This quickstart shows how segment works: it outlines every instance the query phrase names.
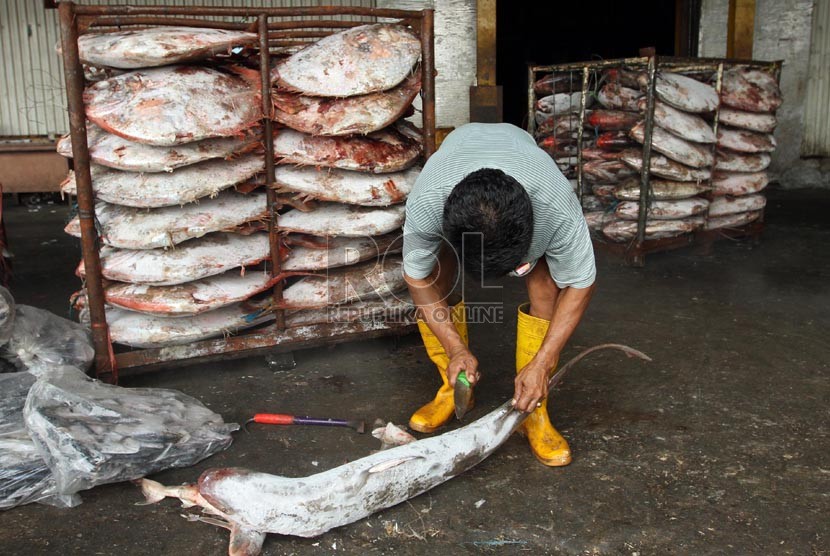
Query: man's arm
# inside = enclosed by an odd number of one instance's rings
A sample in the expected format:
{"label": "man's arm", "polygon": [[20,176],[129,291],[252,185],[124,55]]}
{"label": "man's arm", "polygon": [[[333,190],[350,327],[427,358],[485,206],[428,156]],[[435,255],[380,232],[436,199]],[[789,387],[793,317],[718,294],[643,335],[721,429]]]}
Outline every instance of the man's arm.
{"label": "man's arm", "polygon": [[547,395],[548,373],[556,364],[562,350],[583,316],[594,290],[594,284],[586,288],[578,288],[568,287],[561,289],[554,305],[550,326],[538,353],[516,377],[514,398],[516,408],[525,412],[534,411],[537,403],[542,401]]}
{"label": "man's arm", "polygon": [[440,269],[454,274],[455,265],[438,264],[429,276],[423,279],[417,279],[404,274],[412,299],[418,310],[419,317],[423,320],[439,340],[450,360],[447,370],[448,380],[453,387],[457,376],[463,369],[471,384],[475,384],[478,379],[478,362],[464,343],[460,335],[453,324],[446,298],[449,292],[446,284],[451,282],[454,276],[447,278],[438,275]]}

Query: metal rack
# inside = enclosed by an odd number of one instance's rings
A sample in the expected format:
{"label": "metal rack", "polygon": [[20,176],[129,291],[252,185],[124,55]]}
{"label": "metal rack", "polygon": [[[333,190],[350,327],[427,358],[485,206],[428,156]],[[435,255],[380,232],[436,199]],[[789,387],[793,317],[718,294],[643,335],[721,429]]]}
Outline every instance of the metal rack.
{"label": "metal rack", "polygon": [[[720,96],[723,71],[738,66],[759,69],[771,73],[780,84],[782,61],[765,62],[761,61],[711,58],[690,58],[651,56],[643,57],[548,65],[528,65],[528,130],[532,135],[536,126],[534,115],[536,99],[534,84],[540,74],[568,74],[580,87],[581,94],[577,143],[577,195],[582,203],[583,187],[582,156],[587,96],[591,82],[598,83],[598,73],[613,68],[620,68],[633,71],[646,72],[648,84],[646,92],[646,110],[644,114],[644,139],[642,147],[642,167],[640,175],[640,191],[637,234],[630,244],[613,243],[594,238],[594,248],[622,256],[628,265],[643,266],[646,254],[670,250],[698,244],[703,252],[708,252],[716,240],[726,238],[735,239],[745,237],[758,238],[763,230],[763,213],[759,220],[739,228],[707,231],[701,230],[685,235],[672,238],[645,240],[645,231],[648,209],[652,200],[650,187],[651,139],[654,125],[655,83],[658,70],[679,73],[707,73],[715,75],[715,89]],[[717,135],[720,110],[719,105],[713,113],[713,132]],[[716,155],[716,144],[712,144],[712,151]],[[710,169],[714,175],[714,163]]]}
{"label": "metal rack", "polygon": [[[265,150],[269,235],[271,249],[270,268],[274,276],[280,272],[278,216],[274,189],[274,160],[270,97],[270,59],[273,49],[304,44],[342,29],[373,22],[378,18],[394,19],[411,26],[421,39],[422,105],[424,157],[428,158],[435,150],[434,29],[434,11],[429,9],[419,11],[342,6],[325,6],[294,8],[270,8],[76,5],[72,2],[60,2],[59,7],[62,51],[77,188],[78,212],[93,344],[95,349],[95,370],[99,378],[115,382],[121,369],[142,369],[219,359],[229,359],[268,352],[287,351],[352,340],[409,332],[415,326],[410,322],[387,322],[381,319],[369,322],[333,323],[286,328],[284,310],[277,309],[275,323],[255,331],[219,339],[199,341],[188,345],[128,351],[116,354],[110,339],[105,310],[103,278],[99,252],[99,239],[96,229],[83,93],[85,84],[77,43],[78,36],[86,31],[139,26],[184,25],[256,32],[258,36],[262,105],[262,140]],[[274,286],[273,299],[276,305],[282,300],[282,282]],[[361,20],[344,20],[342,16],[355,16]]]}

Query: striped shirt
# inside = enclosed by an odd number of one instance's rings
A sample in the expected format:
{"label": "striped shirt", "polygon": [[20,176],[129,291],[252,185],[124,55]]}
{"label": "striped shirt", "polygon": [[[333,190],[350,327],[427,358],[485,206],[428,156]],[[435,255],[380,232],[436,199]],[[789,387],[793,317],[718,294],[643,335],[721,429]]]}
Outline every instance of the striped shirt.
{"label": "striped shirt", "polygon": [[544,255],[553,279],[559,287],[586,288],[594,282],[596,273],[594,255],[589,233],[579,202],[569,181],[565,178],[549,155],[539,148],[527,132],[510,124],[493,124],[471,123],[460,127],[448,135],[437,152],[427,161],[407,200],[403,249],[405,274],[416,279],[423,279],[431,273],[441,247],[443,207],[454,186],[470,173],[483,168],[499,169],[515,179],[525,188],[531,200],[534,217],[534,224],[531,245],[523,261],[533,263]]}

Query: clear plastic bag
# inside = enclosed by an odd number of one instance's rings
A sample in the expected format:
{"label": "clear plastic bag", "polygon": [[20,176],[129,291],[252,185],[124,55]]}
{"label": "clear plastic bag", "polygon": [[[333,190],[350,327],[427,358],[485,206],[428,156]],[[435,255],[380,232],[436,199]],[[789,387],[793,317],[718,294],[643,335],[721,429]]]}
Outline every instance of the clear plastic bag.
{"label": "clear plastic bag", "polygon": [[81,502],[78,496],[56,496],[56,485],[51,472],[26,431],[23,418],[23,410],[29,389],[35,383],[35,377],[26,371],[19,373],[0,375],[0,510],[6,510],[16,506],[33,502],[39,502],[64,507],[74,506]]}
{"label": "clear plastic bag", "polygon": [[226,424],[221,417],[193,398],[176,391],[156,388],[131,389],[108,385],[91,379],[77,369],[62,368],[46,373],[31,387],[24,411],[24,418],[31,436],[54,476],[59,492],[69,494],[98,485],[134,479],[169,468],[190,466],[229,446],[232,441],[231,433],[240,427],[236,424]]}
{"label": "clear plastic bag", "polygon": [[94,357],[94,353],[88,329],[82,325],[60,317],[48,311],[27,305],[17,305],[15,309],[14,322],[9,339],[5,347],[5,358],[12,362],[20,370],[38,371],[64,365],[85,369],[89,367]]}
{"label": "clear plastic bag", "polygon": [[11,331],[14,324],[15,308],[15,302],[9,290],[4,287],[0,286],[0,345],[6,344],[11,336]]}

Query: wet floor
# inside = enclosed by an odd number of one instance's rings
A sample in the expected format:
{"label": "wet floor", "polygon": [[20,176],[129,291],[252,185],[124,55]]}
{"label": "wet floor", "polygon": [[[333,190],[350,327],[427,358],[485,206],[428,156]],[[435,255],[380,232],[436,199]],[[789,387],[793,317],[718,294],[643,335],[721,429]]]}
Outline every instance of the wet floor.
{"label": "wet floor", "polygon": [[[309,540],[268,535],[264,554],[767,554],[826,555],[830,549],[830,418],[830,192],[806,191],[788,193],[771,191],[765,235],[759,245],[727,240],[717,244],[712,256],[699,256],[688,250],[649,256],[643,269],[633,269],[600,257],[597,294],[562,359],[598,343],[620,342],[642,350],[654,359],[646,364],[609,351],[586,358],[554,393],[551,403],[554,422],[569,440],[575,459],[567,468],[547,469],[535,461],[523,439],[515,436],[480,466],[406,503]],[[123,385],[176,388],[195,396],[230,421],[242,422],[255,412],[268,411],[389,421],[404,425],[412,411],[431,396],[439,381],[415,336],[398,340],[382,339],[296,353],[296,368],[275,372],[260,358],[172,370],[125,379]],[[0,554],[186,554],[219,555],[227,553],[227,531],[181,518],[188,512],[169,500],[153,506],[135,506],[142,498],[133,484],[116,484],[85,491],[83,505],[68,511],[34,504],[0,513]],[[367,455],[380,446],[376,439],[344,429],[255,427],[250,434],[239,433],[230,449],[192,468],[164,471],[153,478],[173,484],[192,481],[209,466],[238,466],[293,477],[309,475]],[[7,208],[5,213],[16,275],[12,290],[18,300],[68,314],[67,296],[79,285],[73,273],[79,254],[77,243],[60,232],[68,210],[59,204]],[[505,281],[502,288],[471,292],[467,299],[503,304],[503,322],[471,325],[471,343],[485,373],[470,420],[484,415],[512,395],[515,307],[525,297],[521,283]]]}

